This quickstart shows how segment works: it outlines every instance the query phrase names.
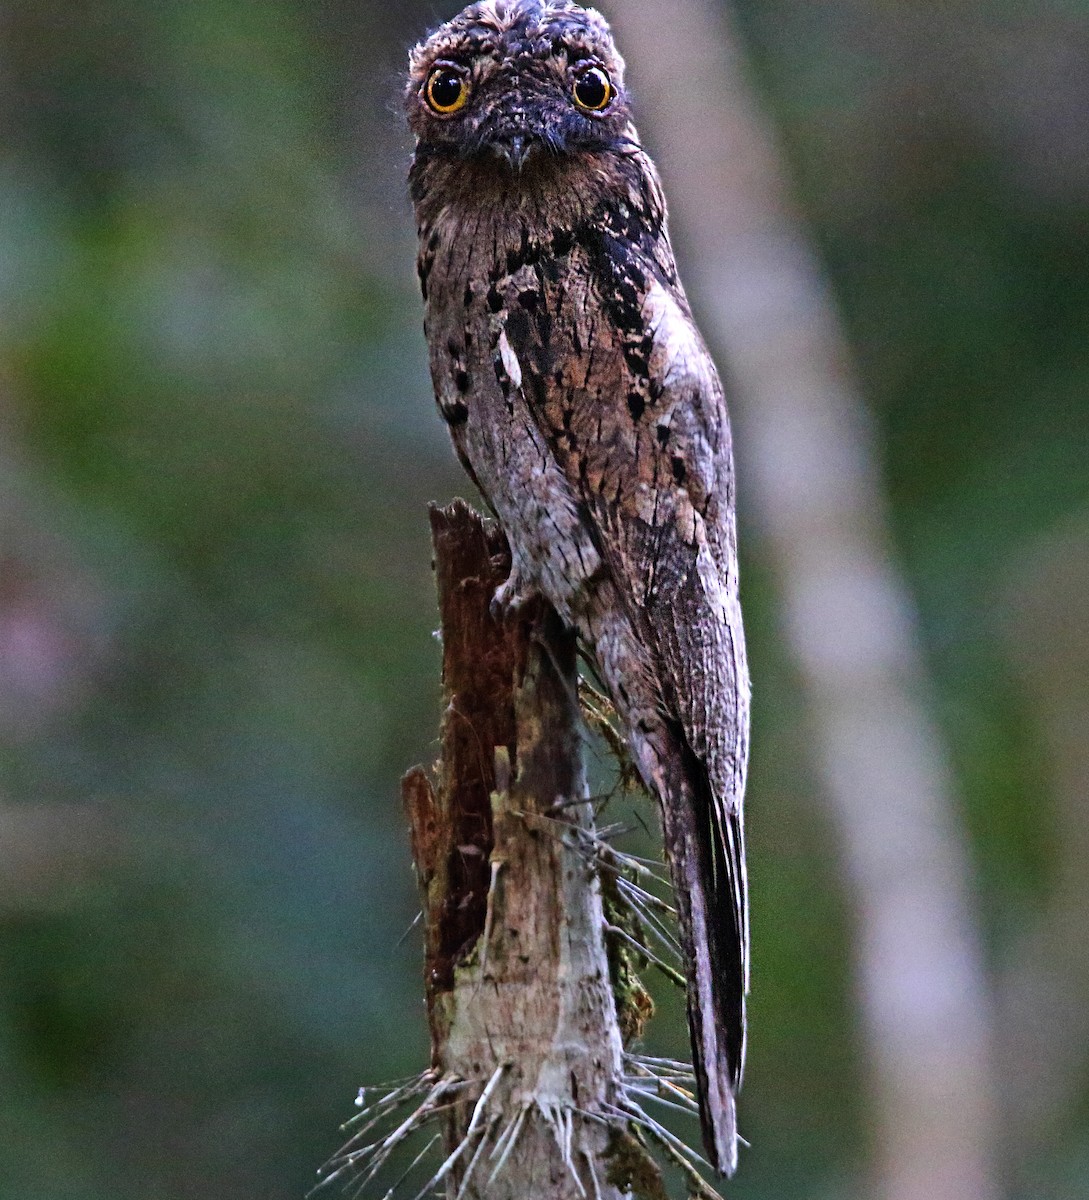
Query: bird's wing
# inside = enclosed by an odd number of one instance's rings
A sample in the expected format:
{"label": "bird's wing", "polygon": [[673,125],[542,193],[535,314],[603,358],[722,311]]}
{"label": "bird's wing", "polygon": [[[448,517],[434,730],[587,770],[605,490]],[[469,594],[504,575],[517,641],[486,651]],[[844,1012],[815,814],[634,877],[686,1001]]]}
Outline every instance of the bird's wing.
{"label": "bird's wing", "polygon": [[[682,868],[691,882],[696,871],[707,921],[689,913],[685,938],[698,940],[689,954],[710,990],[717,1029],[702,1046],[697,1045],[707,1006],[691,973],[689,999],[695,1055],[724,1066],[735,1089],[742,1073],[748,964],[748,918],[741,804],[747,756],[749,686],[738,596],[730,433],[722,386],[678,284],[653,261],[630,257],[601,238],[573,251],[584,258],[555,279],[539,267],[532,305],[510,308],[505,331],[519,363],[526,403],[585,511],[596,545],[637,634],[651,652],[659,710],[674,739],[657,786],[664,804],[668,841],[672,816],[674,853],[689,855]],[[693,921],[701,921],[709,947],[700,947]]]}
{"label": "bird's wing", "polygon": [[593,525],[595,539],[635,623],[657,651],[665,700],[682,724],[692,750],[705,762],[724,817],[739,811],[745,781],[749,685],[739,607],[732,452],[729,422],[720,380],[679,285],[644,255],[625,261],[618,249],[591,245],[580,262],[556,280],[539,268],[530,309],[512,303],[504,330],[521,368],[522,388],[532,415]]}

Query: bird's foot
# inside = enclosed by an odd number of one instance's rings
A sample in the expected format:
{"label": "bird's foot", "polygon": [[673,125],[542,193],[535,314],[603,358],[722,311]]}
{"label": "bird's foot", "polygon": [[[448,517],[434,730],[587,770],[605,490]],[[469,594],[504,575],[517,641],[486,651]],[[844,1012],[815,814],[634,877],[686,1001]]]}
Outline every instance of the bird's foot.
{"label": "bird's foot", "polygon": [[495,591],[490,603],[490,612],[493,620],[502,623],[514,615],[534,598],[535,592],[521,577],[513,565],[508,577]]}

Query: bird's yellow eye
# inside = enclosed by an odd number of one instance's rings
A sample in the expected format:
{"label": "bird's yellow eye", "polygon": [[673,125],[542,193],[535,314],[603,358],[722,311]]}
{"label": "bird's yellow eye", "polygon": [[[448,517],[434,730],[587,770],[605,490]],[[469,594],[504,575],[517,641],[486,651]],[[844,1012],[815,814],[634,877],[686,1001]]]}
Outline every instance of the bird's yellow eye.
{"label": "bird's yellow eye", "polygon": [[469,82],[463,69],[448,65],[437,65],[428,76],[426,87],[426,99],[432,110],[441,115],[450,115],[459,111],[466,105],[469,95]]}
{"label": "bird's yellow eye", "polygon": [[591,66],[578,73],[573,86],[573,97],[578,107],[586,111],[599,112],[607,108],[615,93],[608,75],[601,67]]}

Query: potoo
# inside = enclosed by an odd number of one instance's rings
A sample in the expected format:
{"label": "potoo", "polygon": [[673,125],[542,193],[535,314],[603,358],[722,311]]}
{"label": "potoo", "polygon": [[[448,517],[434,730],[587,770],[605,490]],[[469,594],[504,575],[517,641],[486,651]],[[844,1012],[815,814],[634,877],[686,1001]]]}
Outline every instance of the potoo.
{"label": "potoo", "polygon": [[487,0],[471,5],[413,50],[406,96],[408,119],[417,143],[410,179],[419,235],[419,266],[435,395],[461,460],[494,511],[510,542],[514,566],[496,601],[507,607],[541,593],[581,638],[624,723],[638,770],[660,804],[686,962],[688,1015],[705,1145],[716,1168],[732,1173],[738,1160],[735,1101],[743,1070],[748,976],[748,922],[742,810],[748,748],[749,688],[738,588],[731,435],[722,386],[678,279],[659,179],[632,122],[622,60],[603,16],[562,0]]}

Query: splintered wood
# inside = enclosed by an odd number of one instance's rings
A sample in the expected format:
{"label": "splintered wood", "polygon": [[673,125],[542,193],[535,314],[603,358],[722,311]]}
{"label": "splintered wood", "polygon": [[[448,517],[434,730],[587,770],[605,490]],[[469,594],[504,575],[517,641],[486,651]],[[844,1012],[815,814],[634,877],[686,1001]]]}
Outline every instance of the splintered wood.
{"label": "splintered wood", "polygon": [[592,815],[583,767],[574,641],[551,611],[540,604],[496,620],[489,609],[496,587],[508,576],[509,560],[503,537],[462,503],[431,511],[442,625],[444,701],[441,759],[432,778],[417,768],[405,778],[403,790],[424,906],[426,987],[435,1084],[447,1079],[451,1103],[444,1116],[445,1155],[432,1182],[454,1200],[617,1199],[632,1193],[625,1157],[634,1147],[615,1119],[625,1100],[625,1059],[610,980],[601,892],[594,856],[586,850]]}

